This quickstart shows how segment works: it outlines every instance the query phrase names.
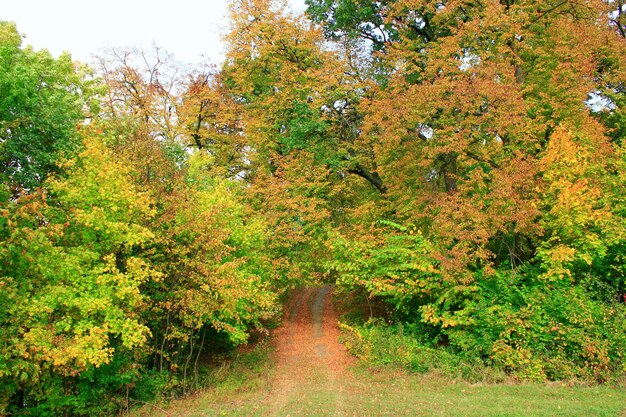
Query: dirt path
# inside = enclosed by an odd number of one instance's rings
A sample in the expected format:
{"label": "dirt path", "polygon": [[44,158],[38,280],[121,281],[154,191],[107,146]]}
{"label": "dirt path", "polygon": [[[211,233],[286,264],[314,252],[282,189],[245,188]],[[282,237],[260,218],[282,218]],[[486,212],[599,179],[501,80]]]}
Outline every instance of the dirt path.
{"label": "dirt path", "polygon": [[275,332],[277,362],[274,368],[267,359],[267,346],[263,349],[262,369],[256,369],[259,358],[250,352],[253,361],[230,372],[225,368],[225,379],[214,387],[184,399],[165,405],[148,404],[130,415],[137,417],[193,417],[244,416],[257,417],[272,416],[289,417],[364,416],[423,417],[448,416],[484,417],[553,416],[565,417],[576,416],[626,416],[626,391],[621,387],[577,387],[530,384],[478,384],[454,383],[436,376],[420,376],[384,369],[374,372],[351,366],[354,361],[338,341],[339,331],[331,297],[332,287],[302,289],[295,294],[288,306],[283,326]]}
{"label": "dirt path", "polygon": [[337,325],[337,317],[333,307],[331,286],[304,289],[295,294],[287,309],[284,326],[276,331],[277,357],[278,361],[275,378],[270,393],[264,401],[270,415],[298,415],[298,409],[310,409],[311,405],[317,404],[325,415],[345,415],[342,398],[354,381],[352,374],[347,368],[354,360],[338,340],[340,331]]}

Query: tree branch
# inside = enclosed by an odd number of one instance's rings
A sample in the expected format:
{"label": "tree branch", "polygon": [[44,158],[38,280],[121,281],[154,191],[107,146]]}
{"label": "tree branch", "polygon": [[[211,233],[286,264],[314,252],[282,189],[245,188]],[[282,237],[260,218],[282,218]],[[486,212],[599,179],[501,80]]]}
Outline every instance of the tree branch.
{"label": "tree branch", "polygon": [[373,186],[383,195],[387,192],[387,187],[383,183],[381,178],[377,172],[371,172],[360,165],[357,164],[354,168],[348,169],[347,172],[357,175],[363,178],[369,182]]}

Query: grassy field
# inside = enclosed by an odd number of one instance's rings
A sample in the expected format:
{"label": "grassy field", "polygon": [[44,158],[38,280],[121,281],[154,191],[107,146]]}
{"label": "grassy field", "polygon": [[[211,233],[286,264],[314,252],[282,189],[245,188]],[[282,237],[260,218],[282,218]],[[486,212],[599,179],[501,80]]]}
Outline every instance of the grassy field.
{"label": "grassy field", "polygon": [[319,383],[327,380],[324,375],[311,374],[283,401],[278,411],[273,403],[272,387],[276,364],[272,346],[266,342],[250,352],[240,353],[226,365],[211,372],[212,388],[196,393],[191,397],[156,407],[148,404],[130,414],[134,417],[160,416],[179,417],[237,416],[328,416],[332,415],[351,416],[507,416],[626,416],[626,390],[622,387],[596,387],[566,386],[562,384],[472,384],[445,380],[435,375],[413,375],[389,369],[368,369],[358,365],[352,369],[349,383],[339,386]]}

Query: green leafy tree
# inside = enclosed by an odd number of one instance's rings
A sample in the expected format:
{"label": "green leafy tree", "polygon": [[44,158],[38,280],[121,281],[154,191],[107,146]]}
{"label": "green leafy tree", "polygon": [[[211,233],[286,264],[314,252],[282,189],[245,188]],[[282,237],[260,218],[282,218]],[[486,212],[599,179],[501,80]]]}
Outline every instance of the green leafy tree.
{"label": "green leafy tree", "polygon": [[114,357],[122,352],[138,360],[150,333],[142,314],[147,302],[140,289],[147,282],[160,279],[161,275],[136,253],[154,236],[144,225],[155,213],[150,198],[133,186],[128,167],[110,153],[98,137],[86,139],[84,151],[64,165],[66,177],[51,177],[44,184],[51,194],[41,191],[24,196],[2,207],[3,220],[0,235],[3,243],[0,252],[0,283],[3,300],[0,376],[2,380],[2,403],[12,400],[8,411],[18,413],[26,403],[30,411],[54,414],[71,411],[71,403],[51,403],[48,395],[58,379],[64,379],[68,397],[75,393],[76,386],[70,382],[80,375],[111,363]]}
{"label": "green leafy tree", "polygon": [[30,47],[22,47],[21,37],[13,23],[0,21],[0,110],[0,174],[5,193],[17,196],[41,186],[50,173],[58,172],[57,161],[75,154],[81,144],[78,129],[87,116],[91,105],[92,83],[87,81],[88,69],[72,62],[68,53],[54,59],[47,50],[35,51]]}
{"label": "green leafy tree", "polygon": [[211,158],[205,151],[197,151],[190,158],[186,181],[163,201],[163,212],[159,214],[155,224],[156,238],[149,253],[154,264],[159,266],[163,272],[163,280],[146,285],[143,290],[150,299],[151,310],[149,314],[156,348],[154,354],[159,371],[170,369],[178,373],[185,390],[197,381],[198,362],[202,354],[219,349],[218,344],[236,346],[246,342],[253,331],[266,331],[266,327],[278,311],[276,295],[282,290],[277,286],[276,270],[267,254],[267,227],[263,218],[251,211],[246,204],[242,184],[211,175],[207,167]]}

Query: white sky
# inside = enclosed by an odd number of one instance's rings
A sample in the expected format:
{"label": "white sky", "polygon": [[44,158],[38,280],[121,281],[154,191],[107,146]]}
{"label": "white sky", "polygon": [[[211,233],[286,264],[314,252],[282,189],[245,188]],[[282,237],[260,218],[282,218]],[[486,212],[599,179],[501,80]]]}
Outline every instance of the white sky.
{"label": "white sky", "polygon": [[[197,63],[207,61],[218,64],[222,59],[221,37],[227,24],[227,0],[103,0],[96,2],[85,0],[0,0],[0,20],[16,22],[19,33],[25,34],[24,45],[31,45],[36,49],[47,49],[56,57],[63,51],[69,51],[74,59],[89,63],[94,55],[106,47],[118,47],[129,46],[150,47],[153,43],[173,54],[176,60],[186,63]],[[305,11],[304,0],[288,0],[294,11]]]}

